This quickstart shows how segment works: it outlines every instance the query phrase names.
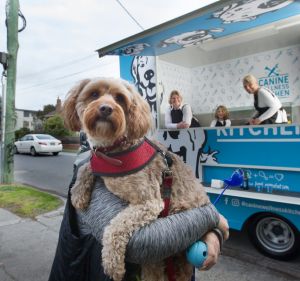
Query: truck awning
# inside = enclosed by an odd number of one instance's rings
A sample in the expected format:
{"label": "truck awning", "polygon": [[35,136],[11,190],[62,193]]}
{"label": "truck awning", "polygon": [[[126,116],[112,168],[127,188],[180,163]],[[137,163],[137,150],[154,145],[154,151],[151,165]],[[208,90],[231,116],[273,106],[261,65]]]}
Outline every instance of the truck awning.
{"label": "truck awning", "polygon": [[187,48],[193,46],[200,46],[219,38],[225,37],[259,27],[274,24],[274,29],[282,27],[276,24],[285,19],[291,19],[283,24],[287,26],[292,26],[300,23],[299,18],[294,16],[300,15],[300,0],[231,0],[229,1],[220,1],[200,9],[147,30],[97,50],[100,57],[108,55],[129,56],[156,56],[172,52],[183,48]]}

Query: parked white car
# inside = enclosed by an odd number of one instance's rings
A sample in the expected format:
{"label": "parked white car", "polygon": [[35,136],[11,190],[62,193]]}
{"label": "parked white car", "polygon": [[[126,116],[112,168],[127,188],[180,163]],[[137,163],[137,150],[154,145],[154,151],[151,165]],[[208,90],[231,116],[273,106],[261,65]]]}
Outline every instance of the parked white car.
{"label": "parked white car", "polygon": [[34,156],[40,153],[51,153],[56,156],[57,155],[62,151],[62,145],[61,141],[48,134],[28,134],[23,137],[14,143],[14,152],[15,154],[20,153],[29,153]]}

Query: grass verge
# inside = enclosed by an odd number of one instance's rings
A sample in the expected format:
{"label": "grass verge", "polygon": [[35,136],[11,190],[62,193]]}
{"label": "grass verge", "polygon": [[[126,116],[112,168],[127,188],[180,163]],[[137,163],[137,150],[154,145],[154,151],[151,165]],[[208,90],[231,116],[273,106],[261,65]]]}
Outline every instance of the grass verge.
{"label": "grass verge", "polygon": [[78,153],[78,149],[63,149],[63,152],[72,153]]}
{"label": "grass verge", "polygon": [[12,212],[21,217],[25,217],[34,218],[38,215],[54,210],[63,205],[63,201],[61,199],[48,193],[43,192],[35,189],[31,187],[15,185],[0,185],[0,207],[8,210]]}

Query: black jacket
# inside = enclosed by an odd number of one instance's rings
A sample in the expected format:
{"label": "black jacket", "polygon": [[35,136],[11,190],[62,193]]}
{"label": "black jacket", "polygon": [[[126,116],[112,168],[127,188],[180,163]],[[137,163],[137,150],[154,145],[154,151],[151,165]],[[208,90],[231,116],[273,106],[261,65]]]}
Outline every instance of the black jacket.
{"label": "black jacket", "polygon": [[[68,197],[60,230],[59,235],[57,248],[49,278],[48,281],[112,281],[108,276],[104,274],[103,268],[101,262],[101,255],[102,245],[91,235],[84,235],[86,236],[79,235],[79,228],[77,222],[76,211],[72,205],[70,199],[70,190],[76,179],[77,169],[76,169],[71,183],[69,189]],[[139,273],[139,266],[127,263],[126,266],[126,274],[124,278],[124,281],[128,280],[133,281],[137,280],[136,277]]]}

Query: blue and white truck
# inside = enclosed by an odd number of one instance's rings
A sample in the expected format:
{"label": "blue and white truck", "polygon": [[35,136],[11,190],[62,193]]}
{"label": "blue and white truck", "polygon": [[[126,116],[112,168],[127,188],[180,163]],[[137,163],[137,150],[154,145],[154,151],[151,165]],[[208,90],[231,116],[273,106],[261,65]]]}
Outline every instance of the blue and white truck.
{"label": "blue and white truck", "polygon": [[[300,1],[292,0],[232,0],[218,2],[115,43],[97,50],[100,58],[107,55],[119,56],[121,77],[134,83],[142,96],[147,100],[151,108],[156,129],[153,133],[172,151],[182,156],[185,161],[193,167],[196,176],[205,186],[212,200],[222,192],[221,188],[211,186],[212,180],[220,180],[228,178],[235,169],[243,169],[245,177],[243,186],[227,189],[216,206],[228,220],[231,228],[238,230],[246,229],[253,244],[264,254],[274,258],[287,260],[298,254],[300,241],[300,51]],[[289,124],[250,126],[244,125],[253,112],[253,101],[243,88],[242,81],[245,74],[253,73],[259,80],[259,84],[271,89],[278,96],[287,112],[289,120]],[[178,130],[172,133],[164,127],[164,113],[167,107],[169,93],[176,88],[183,94],[185,102],[191,104],[193,112],[199,119],[202,127]],[[209,124],[214,117],[215,108],[222,103],[229,109],[232,126],[228,128],[210,128]]]}

